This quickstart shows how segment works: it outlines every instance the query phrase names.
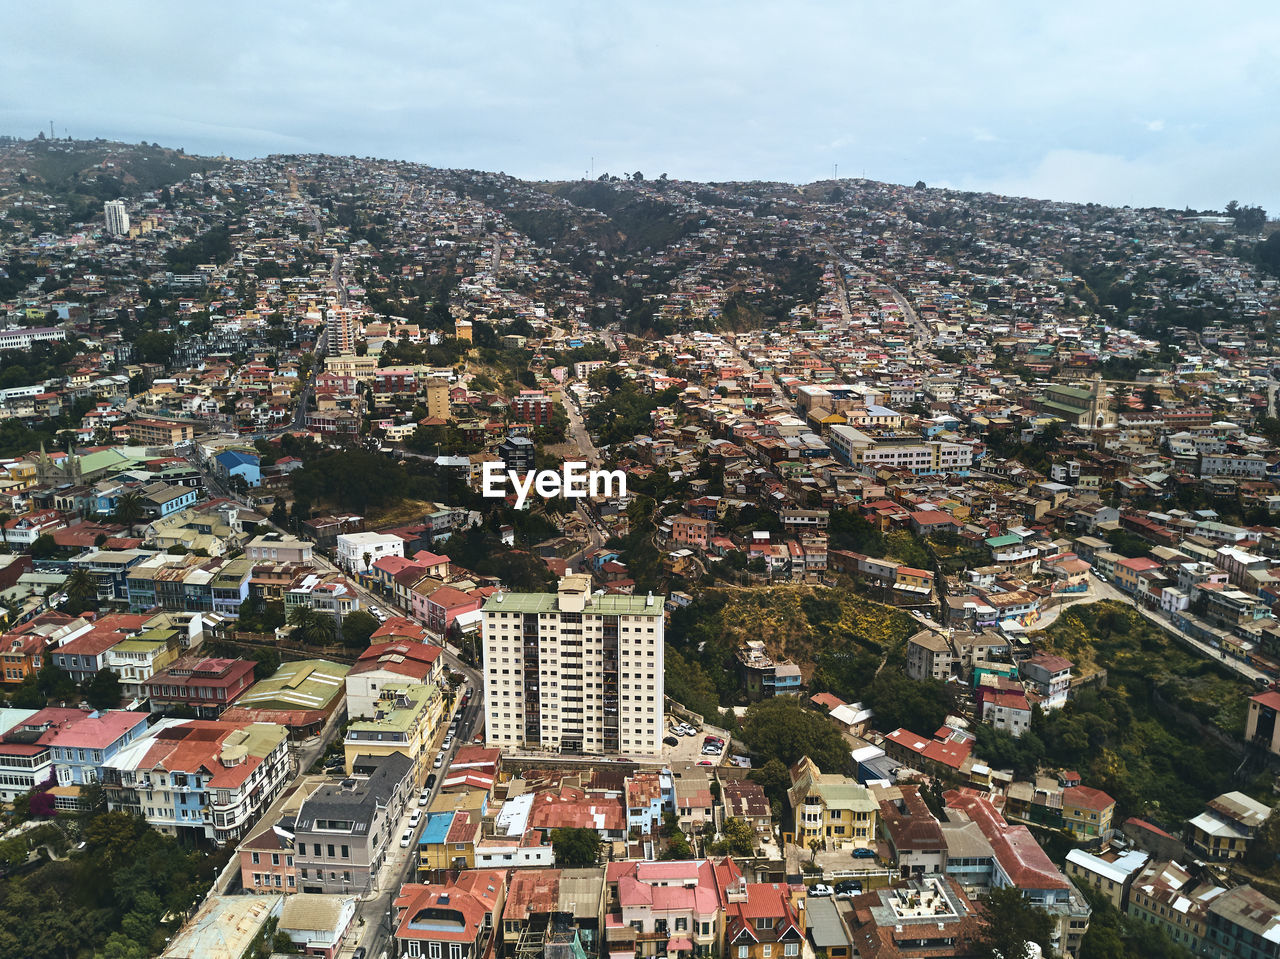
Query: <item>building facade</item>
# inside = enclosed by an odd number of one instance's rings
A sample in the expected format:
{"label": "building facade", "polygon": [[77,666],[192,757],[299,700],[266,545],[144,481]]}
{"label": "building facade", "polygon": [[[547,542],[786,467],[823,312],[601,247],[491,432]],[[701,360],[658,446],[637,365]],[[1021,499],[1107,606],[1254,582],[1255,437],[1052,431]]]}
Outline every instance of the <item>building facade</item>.
{"label": "building facade", "polygon": [[664,597],[591,594],[591,577],[575,573],[561,578],[557,594],[495,594],[484,605],[483,637],[485,672],[486,737],[489,746],[554,752],[660,755],[664,710]]}

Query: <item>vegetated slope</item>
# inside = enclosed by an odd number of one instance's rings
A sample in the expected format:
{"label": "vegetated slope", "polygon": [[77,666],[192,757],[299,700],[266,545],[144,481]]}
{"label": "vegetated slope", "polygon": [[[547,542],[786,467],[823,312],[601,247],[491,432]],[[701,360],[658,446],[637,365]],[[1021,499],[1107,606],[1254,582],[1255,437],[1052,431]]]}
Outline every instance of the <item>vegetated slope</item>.
{"label": "vegetated slope", "polygon": [[[1107,687],[1082,691],[1064,708],[1033,719],[1032,730],[1017,741],[1016,751],[1032,754],[1013,758],[1023,764],[1079,769],[1088,783],[1115,796],[1123,813],[1144,815],[1171,829],[1201,809],[1205,800],[1230,789],[1256,790],[1255,785],[1233,778],[1242,757],[1226,745],[1242,735],[1249,687],[1213,660],[1185,650],[1129,606],[1106,602],[1072,607],[1048,630],[1046,648],[1072,659],[1083,672],[1097,667],[1107,669]],[[1197,726],[1195,721],[1221,729],[1225,742],[1211,730]],[[1001,765],[1003,757],[985,757]]]}
{"label": "vegetated slope", "polygon": [[31,140],[0,143],[0,177],[13,180],[18,187],[43,190],[54,196],[73,195],[105,199],[137,196],[185,179],[193,173],[215,169],[223,165],[219,159],[186,155],[175,150],[144,144],[134,145],[105,141]]}
{"label": "vegetated slope", "polygon": [[818,671],[844,672],[856,670],[858,679],[843,686],[853,693],[859,685],[870,682],[881,662],[900,648],[917,627],[911,617],[901,611],[839,590],[818,586],[785,586],[749,589],[719,588],[704,590],[690,607],[674,613],[668,634],[667,691],[674,698],[703,713],[740,701],[740,683],[734,653],[745,641],[762,640],[773,658],[794,660],[806,676]]}

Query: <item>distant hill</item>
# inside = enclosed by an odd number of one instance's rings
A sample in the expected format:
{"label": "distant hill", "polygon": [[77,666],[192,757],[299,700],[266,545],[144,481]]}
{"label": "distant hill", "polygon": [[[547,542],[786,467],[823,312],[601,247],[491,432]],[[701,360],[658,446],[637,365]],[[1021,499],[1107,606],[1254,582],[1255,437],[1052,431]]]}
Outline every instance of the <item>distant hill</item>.
{"label": "distant hill", "polygon": [[156,144],[128,144],[102,140],[84,141],[57,139],[18,140],[0,137],[0,196],[18,192],[42,191],[55,200],[73,207],[86,206],[119,197],[133,198],[180,181],[197,172],[206,172],[220,168],[225,160],[185,155],[182,151],[161,147]]}

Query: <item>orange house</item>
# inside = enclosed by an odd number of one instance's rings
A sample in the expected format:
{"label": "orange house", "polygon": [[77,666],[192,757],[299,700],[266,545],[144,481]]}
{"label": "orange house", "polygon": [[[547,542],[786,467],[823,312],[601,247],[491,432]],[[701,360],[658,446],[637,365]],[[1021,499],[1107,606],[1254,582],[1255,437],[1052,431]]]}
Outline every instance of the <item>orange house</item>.
{"label": "orange house", "polygon": [[46,637],[39,634],[8,634],[0,639],[0,659],[3,663],[3,683],[8,684],[19,684],[30,674],[37,673],[41,667]]}

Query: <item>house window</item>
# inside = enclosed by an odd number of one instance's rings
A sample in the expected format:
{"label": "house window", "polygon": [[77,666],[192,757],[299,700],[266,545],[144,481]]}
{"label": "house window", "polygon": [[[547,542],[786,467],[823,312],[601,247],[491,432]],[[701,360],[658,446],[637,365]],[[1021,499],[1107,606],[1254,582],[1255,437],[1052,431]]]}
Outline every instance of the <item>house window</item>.
{"label": "house window", "polygon": [[789,942],[784,944],[784,956],[793,957],[799,955],[799,944],[795,942]]}
{"label": "house window", "polygon": [[441,943],[437,942],[430,942],[428,945],[428,951],[429,959],[440,959],[441,955]]}
{"label": "house window", "polygon": [[251,855],[252,864],[256,865],[260,864],[260,854],[254,851]]}
{"label": "house window", "polygon": [[748,959],[749,955],[749,947],[745,945],[738,946],[738,959]]}
{"label": "house window", "polygon": [[772,948],[772,944],[762,944],[762,956],[766,959],[771,956]]}
{"label": "house window", "polygon": [[460,943],[450,943],[450,959],[461,959],[462,953],[462,947]]}

